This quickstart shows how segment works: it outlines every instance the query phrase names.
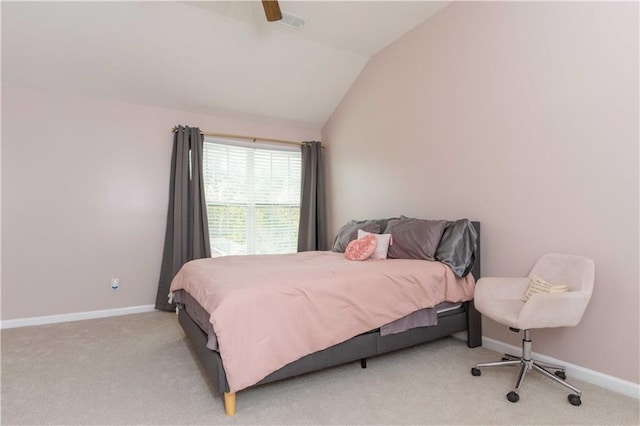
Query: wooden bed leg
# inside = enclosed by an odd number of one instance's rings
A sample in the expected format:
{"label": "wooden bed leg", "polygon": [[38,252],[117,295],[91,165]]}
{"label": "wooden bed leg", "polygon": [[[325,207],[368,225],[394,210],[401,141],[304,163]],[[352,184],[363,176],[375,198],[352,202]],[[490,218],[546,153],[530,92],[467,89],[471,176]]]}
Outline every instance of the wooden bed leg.
{"label": "wooden bed leg", "polygon": [[224,401],[225,411],[226,415],[230,416],[234,416],[235,415],[236,405],[236,392],[232,393],[224,392]]}

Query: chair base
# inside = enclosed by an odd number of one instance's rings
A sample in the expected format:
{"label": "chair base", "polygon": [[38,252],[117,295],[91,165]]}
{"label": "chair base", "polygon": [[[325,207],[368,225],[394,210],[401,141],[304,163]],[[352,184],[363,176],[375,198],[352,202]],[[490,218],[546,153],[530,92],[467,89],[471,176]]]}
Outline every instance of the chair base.
{"label": "chair base", "polygon": [[[538,361],[531,358],[531,349],[530,330],[524,330],[524,336],[522,342],[522,356],[520,357],[508,354],[505,354],[501,361],[476,364],[475,368],[470,369],[473,376],[481,376],[480,368],[488,367],[520,366],[520,370],[516,384],[515,389],[507,394],[507,399],[511,402],[517,402],[519,399],[519,392],[523,384],[526,375],[530,370],[535,370],[541,373],[545,376],[573,391],[568,397],[569,402],[575,406],[581,405],[581,391],[577,388],[566,382],[566,376],[564,367],[557,365]],[[556,370],[553,374],[550,370]]]}

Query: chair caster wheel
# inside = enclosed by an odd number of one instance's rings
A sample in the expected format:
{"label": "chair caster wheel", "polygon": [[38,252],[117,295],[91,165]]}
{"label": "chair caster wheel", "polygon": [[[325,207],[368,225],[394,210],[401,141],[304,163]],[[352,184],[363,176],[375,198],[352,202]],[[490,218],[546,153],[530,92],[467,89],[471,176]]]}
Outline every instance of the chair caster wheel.
{"label": "chair caster wheel", "polygon": [[574,406],[580,406],[581,404],[581,397],[578,395],[574,394],[570,394],[569,396],[568,394],[568,401]]}
{"label": "chair caster wheel", "polygon": [[566,380],[566,375],[564,371],[559,370],[554,373],[554,375],[563,380]]}
{"label": "chair caster wheel", "polygon": [[481,374],[481,373],[480,369],[473,367],[475,368],[471,368],[471,374],[474,376],[480,376]]}
{"label": "chair caster wheel", "polygon": [[506,396],[509,401],[513,403],[518,402],[519,400],[519,395],[514,391],[510,391]]}

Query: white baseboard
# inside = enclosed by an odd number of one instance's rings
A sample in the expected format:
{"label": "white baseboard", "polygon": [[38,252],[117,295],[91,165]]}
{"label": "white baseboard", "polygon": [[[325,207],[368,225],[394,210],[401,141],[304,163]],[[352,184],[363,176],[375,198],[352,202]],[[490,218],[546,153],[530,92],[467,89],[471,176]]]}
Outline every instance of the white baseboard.
{"label": "white baseboard", "polygon": [[[575,378],[633,398],[640,399],[640,384],[633,383],[622,379],[559,360],[543,354],[532,352],[532,357],[543,362],[554,364],[558,364],[565,367],[567,376]],[[494,339],[482,336],[483,347],[501,353],[507,353],[517,355],[521,353],[521,347],[517,347]],[[465,340],[467,339],[466,332],[455,333],[454,337]]]}
{"label": "white baseboard", "polygon": [[10,320],[5,320],[0,322],[0,329],[4,329],[28,326],[42,325],[83,320],[125,315],[139,313],[151,312],[155,310],[154,305],[141,305],[137,306],[84,312],[47,316],[26,318]]}

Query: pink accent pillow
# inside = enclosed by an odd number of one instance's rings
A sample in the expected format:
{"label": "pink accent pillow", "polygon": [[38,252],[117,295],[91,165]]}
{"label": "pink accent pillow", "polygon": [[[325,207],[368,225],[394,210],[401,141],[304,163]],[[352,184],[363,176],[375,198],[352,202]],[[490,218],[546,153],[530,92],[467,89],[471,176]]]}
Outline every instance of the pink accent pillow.
{"label": "pink accent pillow", "polygon": [[362,237],[369,234],[374,235],[377,241],[376,249],[370,258],[377,259],[386,259],[389,247],[392,243],[392,234],[375,234],[359,229],[358,232],[358,238]]}
{"label": "pink accent pillow", "polygon": [[351,260],[361,261],[365,260],[371,256],[374,252],[376,248],[377,244],[377,240],[374,234],[370,234],[361,238],[351,241],[347,246],[345,251],[345,255],[346,259]]}

